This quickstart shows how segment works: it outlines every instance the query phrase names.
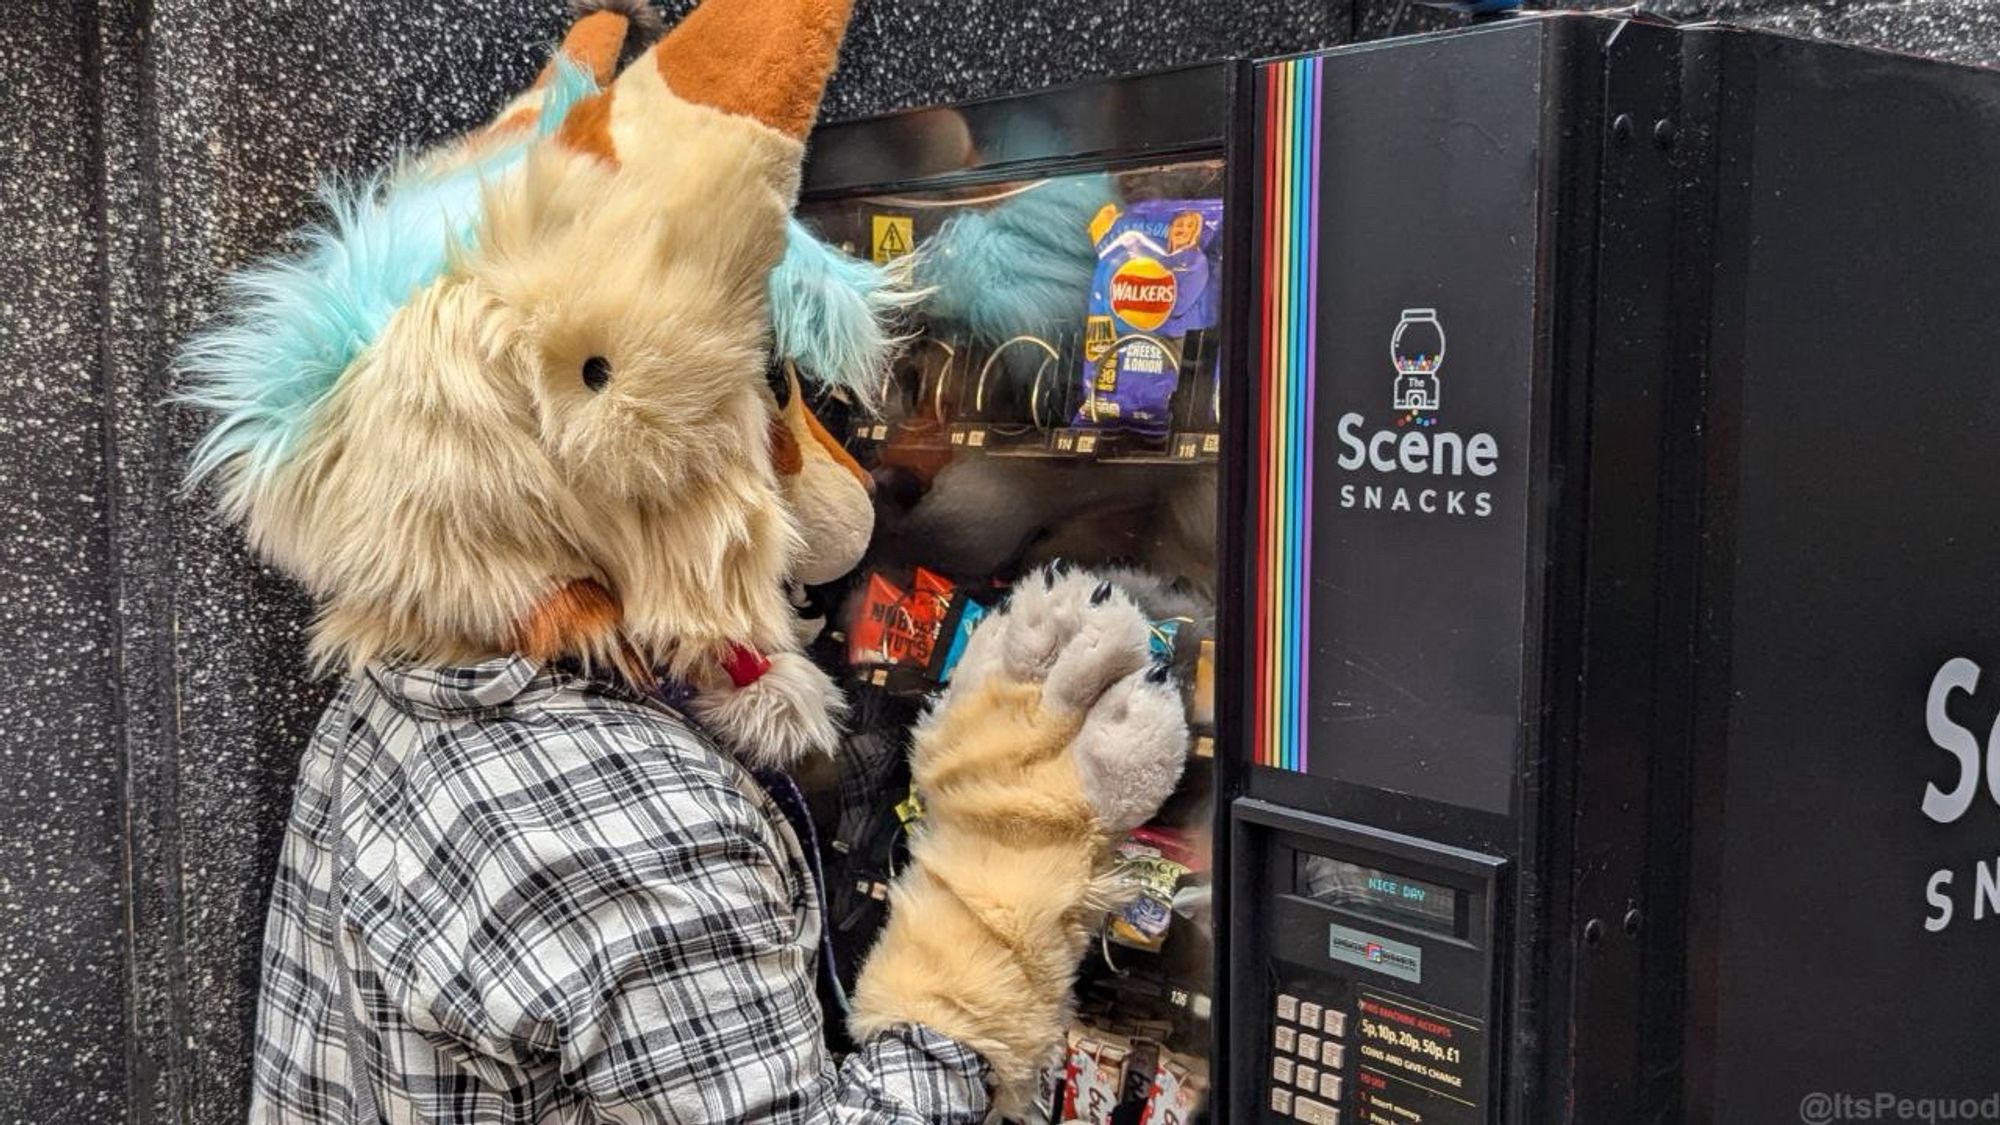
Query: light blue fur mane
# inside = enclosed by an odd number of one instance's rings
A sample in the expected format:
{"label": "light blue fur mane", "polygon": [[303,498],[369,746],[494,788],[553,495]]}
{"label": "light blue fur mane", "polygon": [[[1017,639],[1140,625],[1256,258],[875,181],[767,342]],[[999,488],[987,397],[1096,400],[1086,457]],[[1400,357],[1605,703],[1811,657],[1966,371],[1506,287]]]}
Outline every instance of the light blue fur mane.
{"label": "light blue fur mane", "polygon": [[[590,73],[560,54],[534,134],[449,174],[432,175],[406,164],[385,175],[325,185],[317,194],[327,215],[300,233],[295,251],[260,262],[224,282],[225,320],[186,343],[177,362],[186,379],[179,399],[217,417],[194,451],[187,477],[194,483],[233,463],[246,480],[269,477],[291,456],[325,398],[345,371],[382,333],[396,311],[444,273],[455,254],[473,246],[485,187],[518,165],[534,142],[555,132],[574,105],[598,91]],[[911,300],[892,273],[825,246],[794,220],[788,230],[787,251],[769,280],[776,354],[796,361],[806,376],[848,390],[867,403],[896,342],[885,325]]]}
{"label": "light blue fur mane", "polygon": [[194,451],[188,479],[196,481],[241,458],[241,471],[252,477],[268,476],[291,454],[315,412],[345,370],[382,332],[396,310],[443,273],[454,252],[472,244],[484,187],[518,164],[533,141],[553,133],[573,106],[598,90],[591,74],[562,55],[544,99],[535,134],[446,175],[429,175],[406,164],[385,175],[323,185],[317,194],[328,215],[299,233],[297,252],[264,260],[224,282],[225,321],[188,341],[178,361],[188,380],[180,399],[218,417]]}
{"label": "light blue fur mane", "polygon": [[1107,176],[1060,177],[985,210],[968,210],[949,219],[923,250],[916,280],[932,293],[925,312],[933,320],[959,325],[983,342],[995,346],[1019,334],[1072,330],[1083,325],[1098,257],[1088,232],[1091,219],[1106,202],[1116,198]]}
{"label": "light blue fur mane", "polygon": [[896,321],[925,295],[908,285],[908,262],[902,268],[877,266],[822,242],[795,218],[788,223],[786,254],[771,275],[769,284],[776,356],[796,363],[804,377],[846,391],[865,408],[874,408],[885,368],[903,341],[894,335]]}

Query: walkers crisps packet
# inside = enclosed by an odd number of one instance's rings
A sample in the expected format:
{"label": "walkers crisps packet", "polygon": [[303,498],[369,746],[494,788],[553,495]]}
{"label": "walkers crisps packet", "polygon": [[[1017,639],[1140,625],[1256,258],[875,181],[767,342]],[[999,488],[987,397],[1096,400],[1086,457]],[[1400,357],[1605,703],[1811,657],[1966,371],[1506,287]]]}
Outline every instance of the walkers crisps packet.
{"label": "walkers crisps packet", "polygon": [[1093,222],[1091,231],[1098,255],[1084,339],[1084,395],[1075,420],[1078,425],[1130,430],[1150,435],[1165,434],[1171,419],[1171,402],[1179,378],[1183,343],[1190,333],[1216,328],[1219,323],[1221,278],[1219,261],[1222,202],[1214,199],[1140,201],[1120,210],[1108,204]]}

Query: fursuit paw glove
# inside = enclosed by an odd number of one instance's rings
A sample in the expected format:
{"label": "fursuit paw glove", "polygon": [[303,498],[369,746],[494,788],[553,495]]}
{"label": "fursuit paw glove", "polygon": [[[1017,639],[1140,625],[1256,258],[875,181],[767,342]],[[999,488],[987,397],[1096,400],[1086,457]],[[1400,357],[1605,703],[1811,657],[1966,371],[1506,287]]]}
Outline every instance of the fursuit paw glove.
{"label": "fursuit paw glove", "polygon": [[852,1026],[858,1038],[898,1025],[923,1024],[978,1050],[993,1068],[1000,1098],[1020,1095],[1057,1044],[1068,1022],[1070,992],[1092,927],[1109,903],[1111,850],[1127,831],[1151,817],[1174,788],[1184,765],[1189,735],[1178,688],[1150,657],[1148,621],[1125,593],[1097,575],[1074,573],[1026,578],[1004,610],[987,618],[975,632],[947,690],[914,732],[913,777],[926,814],[911,847],[912,862],[890,889],[890,921],[857,980]]}

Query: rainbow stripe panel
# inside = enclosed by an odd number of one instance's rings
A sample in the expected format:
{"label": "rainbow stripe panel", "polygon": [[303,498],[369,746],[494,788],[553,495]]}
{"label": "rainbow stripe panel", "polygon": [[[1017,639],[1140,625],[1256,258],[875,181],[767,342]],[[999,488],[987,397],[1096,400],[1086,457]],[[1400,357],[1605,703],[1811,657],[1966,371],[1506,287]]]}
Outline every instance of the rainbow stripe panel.
{"label": "rainbow stripe panel", "polygon": [[1260,765],[1305,771],[1308,754],[1303,695],[1306,685],[1310,601],[1313,419],[1318,277],[1322,59],[1309,57],[1271,64],[1262,73],[1257,232],[1260,252],[1255,361],[1260,379],[1256,453],[1255,658],[1253,662],[1254,760]]}

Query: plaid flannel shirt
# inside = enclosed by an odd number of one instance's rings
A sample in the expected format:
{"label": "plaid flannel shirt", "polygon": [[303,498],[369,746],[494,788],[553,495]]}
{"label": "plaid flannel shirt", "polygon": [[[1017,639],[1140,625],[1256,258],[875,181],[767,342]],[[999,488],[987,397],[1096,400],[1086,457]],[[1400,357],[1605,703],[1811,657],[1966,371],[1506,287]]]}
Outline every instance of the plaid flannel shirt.
{"label": "plaid flannel shirt", "polygon": [[[987,1068],[971,1049],[921,1026],[875,1037],[838,1064],[824,1046],[813,963],[823,920],[798,837],[756,781],[666,705],[518,657],[459,668],[373,668],[347,682],[325,714],[303,760],[268,917],[254,1063],[252,1123],[475,1123],[941,1122],[974,1125],[988,1111]],[[350,1091],[350,1072],[367,1075],[367,1092]]]}

